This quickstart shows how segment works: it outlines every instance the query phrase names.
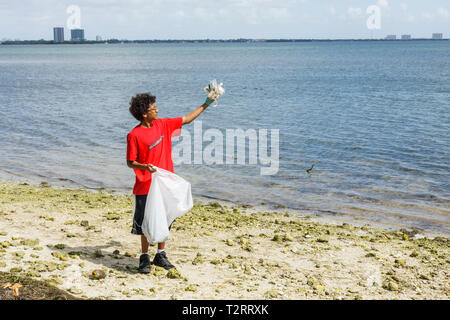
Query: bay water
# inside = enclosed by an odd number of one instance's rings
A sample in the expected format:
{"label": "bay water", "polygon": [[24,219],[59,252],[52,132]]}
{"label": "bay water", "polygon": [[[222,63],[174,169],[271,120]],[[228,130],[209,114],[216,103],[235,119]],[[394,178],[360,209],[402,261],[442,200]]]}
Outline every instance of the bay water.
{"label": "bay water", "polygon": [[[275,175],[260,175],[262,164],[177,164],[174,171],[191,182],[194,196],[248,204],[281,211],[292,210],[316,216],[378,224],[391,228],[418,228],[428,233],[450,235],[450,41],[337,41],[333,42],[272,43],[192,43],[0,46],[0,178],[35,182],[46,181],[62,186],[112,190],[130,194],[134,183],[134,172],[126,166],[126,135],[138,123],[128,111],[130,98],[138,93],[149,92],[156,95],[160,118],[184,116],[201,105],[206,97],[203,88],[213,79],[223,82],[226,92],[219,100],[219,106],[208,108],[199,118],[204,132],[212,127],[225,133],[227,129],[279,129],[279,169]],[[182,127],[194,137],[194,124]],[[174,139],[175,148],[182,139]]]}

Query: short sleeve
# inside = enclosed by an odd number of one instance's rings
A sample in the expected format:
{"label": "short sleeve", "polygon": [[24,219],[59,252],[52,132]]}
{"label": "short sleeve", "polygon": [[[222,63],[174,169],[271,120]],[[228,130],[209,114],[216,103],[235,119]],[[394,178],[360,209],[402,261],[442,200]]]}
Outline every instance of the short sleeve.
{"label": "short sleeve", "polygon": [[182,117],[178,117],[176,118],[170,118],[166,119],[166,129],[168,130],[168,134],[171,136],[180,136],[181,134],[181,128],[183,120],[183,118]]}
{"label": "short sleeve", "polygon": [[137,159],[138,151],[137,138],[135,135],[129,134],[127,136],[127,160],[132,161],[138,160]]}

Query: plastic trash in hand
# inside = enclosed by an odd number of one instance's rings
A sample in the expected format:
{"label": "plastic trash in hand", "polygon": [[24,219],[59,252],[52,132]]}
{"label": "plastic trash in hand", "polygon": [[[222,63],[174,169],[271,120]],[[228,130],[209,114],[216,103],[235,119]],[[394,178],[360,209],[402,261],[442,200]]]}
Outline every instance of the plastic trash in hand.
{"label": "plastic trash in hand", "polygon": [[216,80],[212,80],[208,85],[208,86],[204,88],[204,90],[207,94],[207,98],[208,98],[215,101],[217,103],[213,106],[217,106],[218,104],[218,99],[225,91],[226,90],[222,87],[223,85],[223,83],[218,84]]}
{"label": "plastic trash in hand", "polygon": [[169,227],[174,220],[186,213],[193,207],[193,202],[190,183],[179,176],[169,171],[155,167],[157,171],[152,174],[152,180],[146,202],[144,217],[142,225],[142,230],[148,241],[151,244],[168,241],[169,237]]}

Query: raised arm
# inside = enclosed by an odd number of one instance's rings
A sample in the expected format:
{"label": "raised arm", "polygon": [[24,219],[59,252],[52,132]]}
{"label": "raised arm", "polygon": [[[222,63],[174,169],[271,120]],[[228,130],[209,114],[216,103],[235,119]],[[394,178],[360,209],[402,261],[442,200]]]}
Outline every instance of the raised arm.
{"label": "raised arm", "polygon": [[189,113],[184,116],[183,119],[182,125],[187,124],[188,124],[197,118],[213,101],[211,101],[207,99],[207,101],[202,105],[196,109]]}
{"label": "raised arm", "polygon": [[218,84],[217,84],[216,80],[214,80],[209,83],[208,87],[205,88],[205,90],[208,94],[205,103],[193,111],[185,115],[182,120],[182,125],[191,123],[194,120],[212,103],[218,99],[225,91],[222,87],[222,83]]}

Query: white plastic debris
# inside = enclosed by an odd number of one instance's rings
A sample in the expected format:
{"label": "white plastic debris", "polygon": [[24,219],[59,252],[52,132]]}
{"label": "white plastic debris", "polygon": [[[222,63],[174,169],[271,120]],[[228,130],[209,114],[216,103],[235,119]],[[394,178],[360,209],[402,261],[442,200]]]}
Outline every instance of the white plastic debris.
{"label": "white plastic debris", "polygon": [[147,199],[142,227],[142,230],[149,243],[153,243],[166,242],[169,238],[169,227],[175,219],[181,216],[190,210],[193,206],[193,201],[191,191],[191,184],[179,176],[169,171],[154,167],[158,170],[152,174],[152,180]]}
{"label": "white plastic debris", "polygon": [[210,82],[208,86],[204,88],[204,90],[207,94],[207,97],[210,99],[215,101],[215,105],[213,106],[217,106],[218,104],[218,99],[225,91],[223,87],[223,83],[218,84],[216,80],[215,79],[211,81]]}

